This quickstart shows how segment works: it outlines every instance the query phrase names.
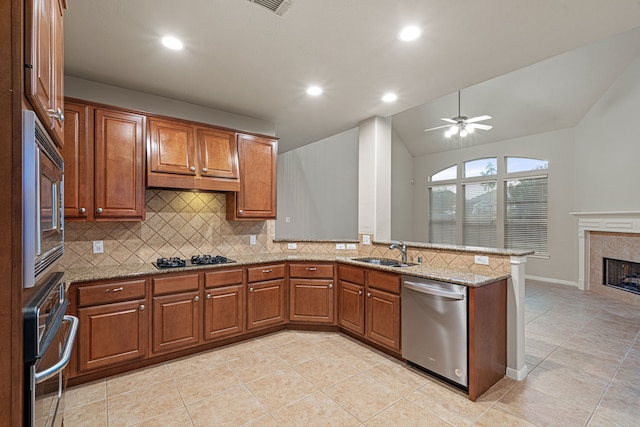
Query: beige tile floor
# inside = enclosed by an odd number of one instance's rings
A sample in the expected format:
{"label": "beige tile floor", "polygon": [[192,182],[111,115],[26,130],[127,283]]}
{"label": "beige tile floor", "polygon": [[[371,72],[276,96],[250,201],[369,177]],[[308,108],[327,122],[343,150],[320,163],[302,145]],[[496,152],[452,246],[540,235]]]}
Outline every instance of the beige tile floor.
{"label": "beige tile floor", "polygon": [[468,400],[463,393],[338,333],[286,331],[72,388],[67,393],[66,427],[133,426],[185,427],[190,426],[467,426],[640,426],[640,311],[637,307],[569,287],[528,281],[526,289],[526,348],[530,374],[525,381],[519,382],[505,378],[475,403]]}

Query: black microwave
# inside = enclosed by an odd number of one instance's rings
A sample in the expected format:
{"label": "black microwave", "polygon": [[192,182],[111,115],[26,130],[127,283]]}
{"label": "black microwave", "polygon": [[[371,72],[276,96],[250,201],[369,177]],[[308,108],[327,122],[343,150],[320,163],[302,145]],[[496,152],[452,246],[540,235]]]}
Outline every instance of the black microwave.
{"label": "black microwave", "polygon": [[22,173],[23,193],[23,287],[33,287],[40,277],[63,255],[64,247],[63,159],[46,130],[33,111],[23,109],[23,169]]}

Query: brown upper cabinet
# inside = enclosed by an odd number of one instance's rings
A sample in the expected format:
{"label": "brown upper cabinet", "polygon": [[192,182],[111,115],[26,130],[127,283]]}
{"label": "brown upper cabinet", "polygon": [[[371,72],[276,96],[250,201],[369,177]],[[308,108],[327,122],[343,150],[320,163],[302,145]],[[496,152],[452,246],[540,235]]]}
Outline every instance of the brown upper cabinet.
{"label": "brown upper cabinet", "polygon": [[29,0],[25,2],[26,11],[25,54],[25,74],[26,94],[39,118],[48,130],[58,147],[62,147],[64,142],[64,94],[63,90],[64,74],[64,40],[63,25],[64,11],[67,7],[67,0]]}
{"label": "brown upper cabinet", "polygon": [[253,135],[238,134],[238,143],[240,170],[240,191],[236,193],[228,193],[227,198],[227,220],[233,220],[249,219],[255,220],[276,218],[276,186],[277,140]]}
{"label": "brown upper cabinet", "polygon": [[65,144],[63,148],[63,155],[65,163],[65,219],[72,220],[139,221],[145,218],[144,170],[144,146],[145,116],[125,111],[97,107],[69,100],[65,112],[68,117],[68,125],[65,131]]}
{"label": "brown upper cabinet", "polygon": [[240,187],[238,172],[238,157],[235,132],[211,127],[197,126],[185,121],[149,118],[148,123],[148,144],[147,187],[193,189],[217,191],[238,191]]}

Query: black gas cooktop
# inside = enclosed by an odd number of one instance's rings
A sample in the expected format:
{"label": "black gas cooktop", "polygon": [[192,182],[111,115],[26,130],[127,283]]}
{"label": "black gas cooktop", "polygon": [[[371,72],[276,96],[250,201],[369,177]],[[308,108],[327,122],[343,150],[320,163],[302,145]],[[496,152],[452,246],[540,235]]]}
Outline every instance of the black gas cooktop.
{"label": "black gas cooktop", "polygon": [[215,256],[209,255],[193,255],[189,261],[178,257],[166,258],[159,258],[152,264],[159,269],[163,269],[185,267],[190,267],[204,265],[210,265],[232,263],[237,261],[219,255]]}

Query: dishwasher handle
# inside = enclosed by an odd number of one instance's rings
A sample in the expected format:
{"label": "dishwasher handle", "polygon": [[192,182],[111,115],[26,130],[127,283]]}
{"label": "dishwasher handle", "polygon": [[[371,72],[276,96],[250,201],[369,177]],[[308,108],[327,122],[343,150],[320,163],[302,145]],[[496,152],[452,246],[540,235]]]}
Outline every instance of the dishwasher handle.
{"label": "dishwasher handle", "polygon": [[462,300],[466,297],[464,293],[454,292],[449,291],[436,286],[428,285],[430,284],[412,282],[410,281],[404,281],[404,286],[409,289],[422,293],[432,295],[444,297],[451,299]]}

